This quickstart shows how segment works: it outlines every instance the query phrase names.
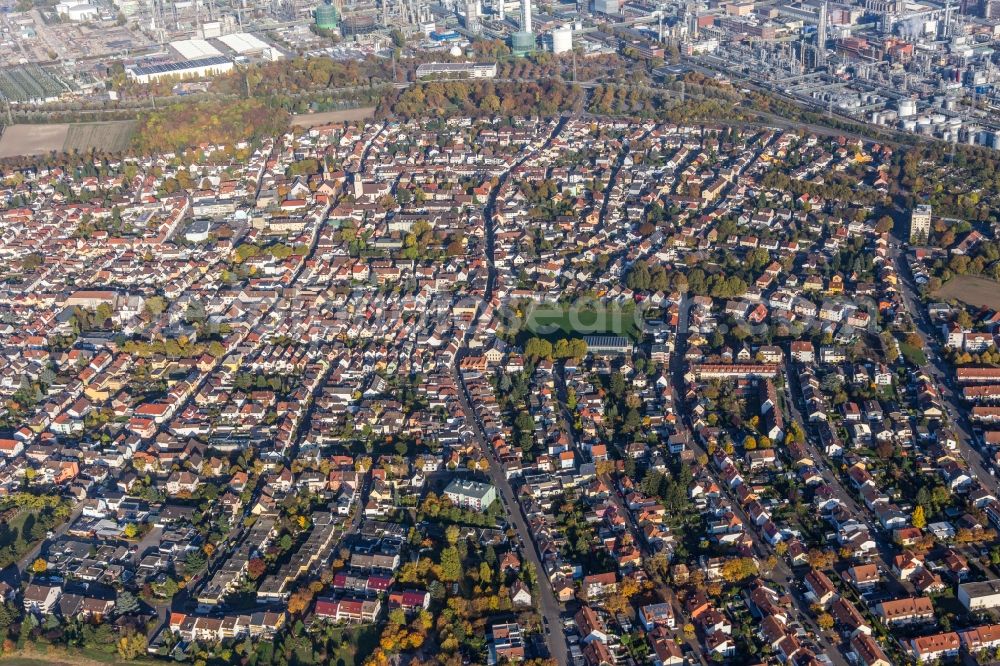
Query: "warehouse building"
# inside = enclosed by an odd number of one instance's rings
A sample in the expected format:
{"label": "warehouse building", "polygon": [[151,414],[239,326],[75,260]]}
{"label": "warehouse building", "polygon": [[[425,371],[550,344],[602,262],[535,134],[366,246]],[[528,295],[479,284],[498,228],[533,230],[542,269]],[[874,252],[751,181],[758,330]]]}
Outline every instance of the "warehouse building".
{"label": "warehouse building", "polygon": [[270,61],[275,61],[283,58],[283,53],[278,49],[270,45],[254,35],[247,33],[234,33],[218,37],[218,41],[239,56],[260,58]]}
{"label": "warehouse building", "polygon": [[186,39],[184,40],[176,40],[170,43],[170,47],[178,54],[181,60],[191,61],[195,61],[207,58],[222,56],[222,52],[209,42],[203,39]]}
{"label": "warehouse building", "polygon": [[195,60],[189,60],[149,65],[136,65],[125,68],[130,79],[140,83],[148,83],[171,77],[182,78],[198,78],[227,73],[233,69],[233,62],[227,58],[220,56],[216,56]]}

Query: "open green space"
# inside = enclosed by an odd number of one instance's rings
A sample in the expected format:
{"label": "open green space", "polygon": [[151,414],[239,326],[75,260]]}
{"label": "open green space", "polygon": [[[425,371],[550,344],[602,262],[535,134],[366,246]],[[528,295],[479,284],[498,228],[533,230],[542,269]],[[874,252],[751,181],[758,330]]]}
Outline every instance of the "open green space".
{"label": "open green space", "polygon": [[641,314],[633,308],[585,308],[579,309],[571,305],[560,306],[552,305],[540,307],[527,313],[524,325],[524,330],[537,335],[544,336],[560,332],[571,335],[611,334],[625,336],[637,341],[641,335]]}

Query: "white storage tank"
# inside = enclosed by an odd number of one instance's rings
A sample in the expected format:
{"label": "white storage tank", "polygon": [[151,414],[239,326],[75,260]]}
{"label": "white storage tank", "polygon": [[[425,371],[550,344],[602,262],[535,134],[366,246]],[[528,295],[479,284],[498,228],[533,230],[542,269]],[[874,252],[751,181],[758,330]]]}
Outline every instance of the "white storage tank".
{"label": "white storage tank", "polygon": [[554,29],[551,34],[552,40],[552,49],[554,54],[564,53],[572,50],[572,29],[567,26]]}
{"label": "white storage tank", "polygon": [[898,101],[898,111],[901,118],[912,116],[916,114],[917,110],[916,100],[911,99],[902,99]]}

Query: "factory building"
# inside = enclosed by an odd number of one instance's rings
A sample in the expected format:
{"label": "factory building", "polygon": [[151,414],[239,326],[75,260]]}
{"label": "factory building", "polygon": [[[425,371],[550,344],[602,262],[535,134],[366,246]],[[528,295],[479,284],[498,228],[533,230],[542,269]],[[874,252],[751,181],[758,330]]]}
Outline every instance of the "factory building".
{"label": "factory building", "polygon": [[131,80],[141,83],[148,83],[171,77],[184,78],[197,78],[227,73],[233,69],[233,63],[230,59],[220,56],[215,56],[196,60],[172,62],[150,65],[138,65],[127,67],[125,71]]}
{"label": "factory building", "polygon": [[206,40],[202,39],[186,39],[184,40],[177,40],[170,43],[171,49],[177,53],[183,61],[198,61],[204,59],[222,56],[222,52]]}
{"label": "factory building", "polygon": [[619,0],[594,0],[594,12],[598,14],[602,14],[610,16],[619,16],[621,12],[621,4]]}
{"label": "factory building", "polygon": [[275,61],[283,58],[282,52],[276,48],[271,46],[257,37],[247,33],[234,33],[219,37],[218,41],[239,56],[248,57],[258,57],[270,61]]}
{"label": "factory building", "polygon": [[496,76],[497,70],[496,63],[435,63],[422,63],[416,68],[416,78],[434,77],[443,78],[492,78]]}
{"label": "factory building", "polygon": [[96,7],[88,3],[81,3],[71,0],[60,2],[56,7],[56,12],[60,17],[64,17],[71,21],[78,22],[90,20],[98,18],[98,11]]}

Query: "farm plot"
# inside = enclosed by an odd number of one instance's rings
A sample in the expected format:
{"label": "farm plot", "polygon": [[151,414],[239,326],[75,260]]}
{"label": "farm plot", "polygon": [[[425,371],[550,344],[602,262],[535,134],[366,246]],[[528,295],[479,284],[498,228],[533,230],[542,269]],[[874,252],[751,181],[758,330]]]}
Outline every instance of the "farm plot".
{"label": "farm plot", "polygon": [[106,152],[119,152],[125,150],[129,147],[136,125],[136,121],[112,121],[108,122],[79,123],[70,125],[62,150],[66,152],[78,151],[83,152],[96,149]]}
{"label": "farm plot", "polygon": [[18,156],[44,155],[53,152],[86,152],[92,149],[107,152],[118,152],[128,148],[136,126],[136,121],[108,121],[102,122],[67,124],[41,124],[37,125],[19,124],[4,128],[0,141],[0,159]]}
{"label": "farm plot", "polygon": [[1000,308],[1000,283],[986,278],[970,275],[957,275],[943,285],[938,291],[934,293],[934,297],[947,300],[954,299],[975,307],[996,309]]}

